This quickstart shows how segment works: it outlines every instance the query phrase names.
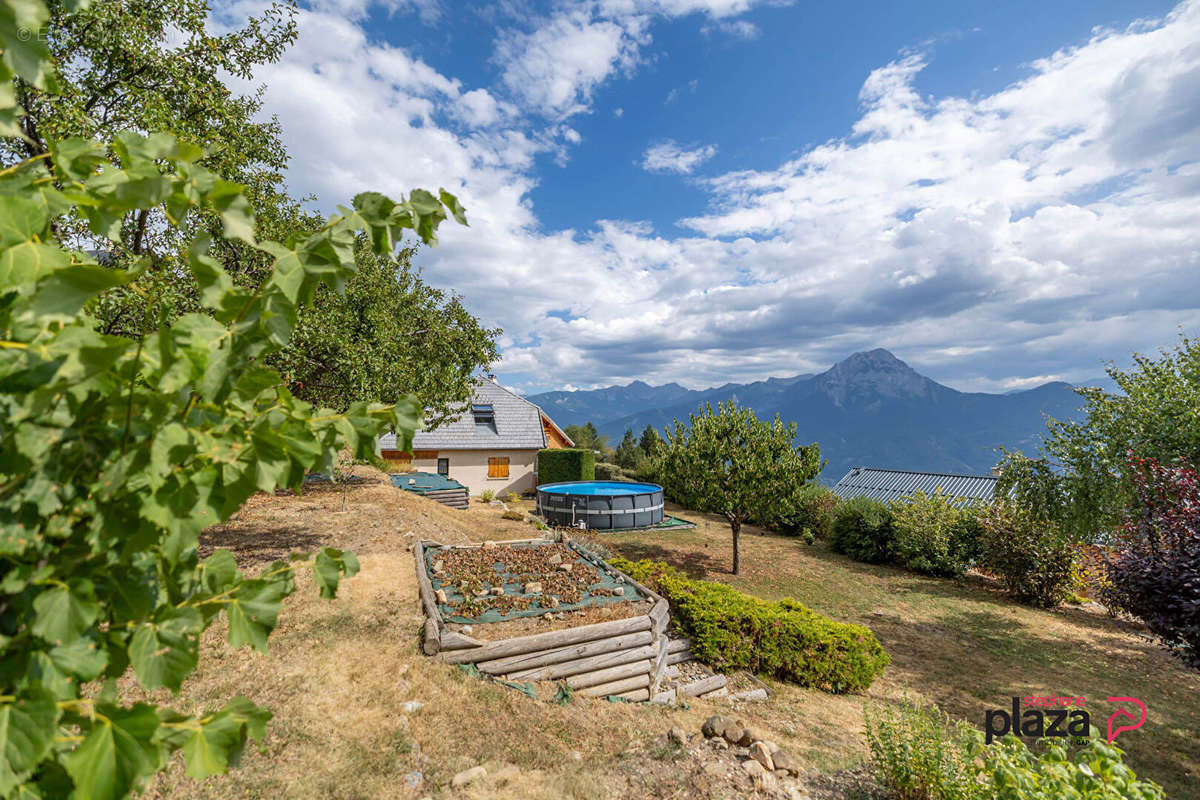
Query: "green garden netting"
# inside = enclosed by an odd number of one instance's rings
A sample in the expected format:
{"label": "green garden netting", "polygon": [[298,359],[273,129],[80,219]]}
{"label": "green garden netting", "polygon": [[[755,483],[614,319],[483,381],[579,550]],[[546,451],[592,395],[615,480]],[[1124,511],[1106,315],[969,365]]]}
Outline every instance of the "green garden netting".
{"label": "green garden netting", "polygon": [[[434,565],[448,550],[431,546],[425,549],[425,566],[434,590],[444,590],[448,603],[439,604],[439,611],[445,621],[466,624],[483,624],[612,604],[641,599],[640,593],[608,566],[592,559],[574,548],[567,546],[567,552],[574,557],[571,563],[585,565],[595,570],[595,579],[585,586],[575,586],[581,597],[575,602],[551,602],[549,587],[543,593],[525,595],[524,588],[528,575],[510,569],[501,558],[491,564],[495,577],[488,576],[489,586],[503,586],[504,596],[464,597],[459,588],[448,581],[458,576],[435,576]],[[502,545],[498,548],[520,549],[545,547],[552,543],[533,542]],[[524,599],[531,601],[524,607]]]}

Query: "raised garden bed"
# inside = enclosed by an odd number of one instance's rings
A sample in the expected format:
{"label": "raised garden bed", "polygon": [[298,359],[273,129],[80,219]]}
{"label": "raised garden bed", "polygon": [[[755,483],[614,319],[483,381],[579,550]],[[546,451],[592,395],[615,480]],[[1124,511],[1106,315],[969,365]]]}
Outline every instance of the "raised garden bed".
{"label": "raised garden bed", "polygon": [[425,615],[424,652],[452,664],[473,664],[484,674],[512,681],[561,681],[582,695],[642,701],[656,697],[667,665],[667,601],[568,538],[557,535],[552,538],[508,541],[468,546],[446,546],[422,540],[415,547],[418,583]]}

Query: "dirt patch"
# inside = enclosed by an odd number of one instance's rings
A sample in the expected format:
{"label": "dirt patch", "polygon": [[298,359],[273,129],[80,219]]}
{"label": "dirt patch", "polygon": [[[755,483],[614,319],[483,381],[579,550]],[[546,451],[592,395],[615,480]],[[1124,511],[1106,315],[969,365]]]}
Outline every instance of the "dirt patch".
{"label": "dirt patch", "polygon": [[529,617],[486,624],[465,626],[457,623],[447,623],[449,630],[462,631],[467,628],[471,637],[481,641],[494,641],[528,635],[635,617],[650,613],[651,603],[644,601],[639,601],[592,607],[554,614],[552,619],[541,617]]}

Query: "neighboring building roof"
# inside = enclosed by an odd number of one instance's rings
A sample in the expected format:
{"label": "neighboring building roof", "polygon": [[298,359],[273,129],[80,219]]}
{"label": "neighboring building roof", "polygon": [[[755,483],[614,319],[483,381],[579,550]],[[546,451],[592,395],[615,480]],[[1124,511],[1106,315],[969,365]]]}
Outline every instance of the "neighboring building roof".
{"label": "neighboring building roof", "polygon": [[994,496],[997,478],[989,475],[969,475],[919,472],[865,467],[853,467],[833,488],[834,494],[843,499],[864,496],[885,502],[889,502],[911,494],[919,490],[931,495],[940,488],[943,494],[953,497],[961,497],[971,501],[990,501]]}
{"label": "neighboring building roof", "polygon": [[[561,433],[561,429],[536,405],[489,379],[478,379],[471,399],[458,419],[430,431],[421,431],[414,434],[412,450],[540,449],[546,448],[547,442],[543,419]],[[387,434],[379,439],[380,450],[396,450],[395,435]],[[570,442],[564,433],[563,438]]]}

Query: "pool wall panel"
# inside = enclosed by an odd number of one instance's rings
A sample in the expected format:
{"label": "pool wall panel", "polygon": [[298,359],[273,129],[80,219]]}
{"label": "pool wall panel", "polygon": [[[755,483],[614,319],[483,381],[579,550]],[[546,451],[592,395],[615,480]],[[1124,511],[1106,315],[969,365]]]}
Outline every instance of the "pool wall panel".
{"label": "pool wall panel", "polygon": [[[581,481],[563,485],[563,490],[555,490],[555,483],[538,486],[537,502],[538,512],[550,525],[557,527],[577,526],[580,521],[584,521],[589,529],[603,530],[650,526],[660,522],[664,519],[663,506],[663,494],[660,487],[651,492],[612,494],[573,494],[568,487],[579,486]],[[594,482],[610,484],[619,489],[619,482]],[[628,484],[639,488],[647,484]]]}

